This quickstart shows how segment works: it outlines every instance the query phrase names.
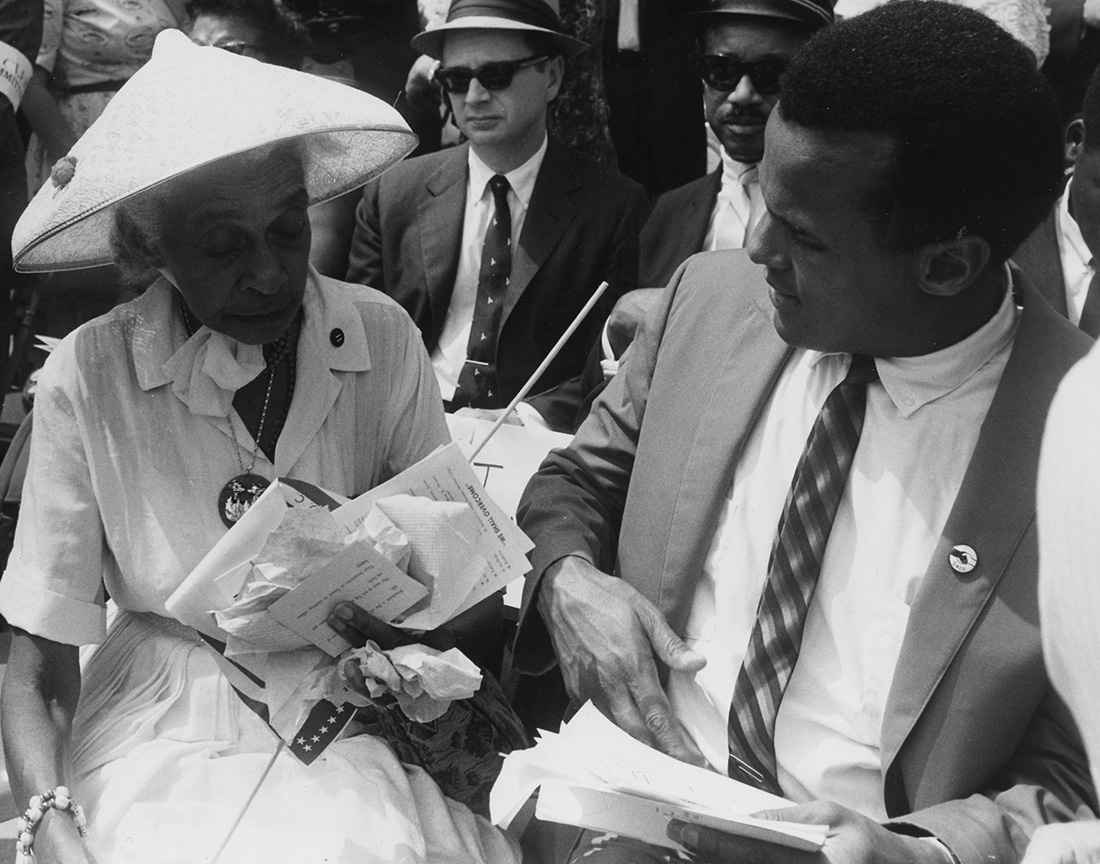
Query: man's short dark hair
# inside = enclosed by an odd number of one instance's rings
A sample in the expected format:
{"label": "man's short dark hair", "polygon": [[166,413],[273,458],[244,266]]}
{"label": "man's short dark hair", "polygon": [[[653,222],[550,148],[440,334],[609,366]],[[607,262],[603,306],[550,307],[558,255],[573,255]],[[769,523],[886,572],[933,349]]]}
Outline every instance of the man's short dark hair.
{"label": "man's short dark hair", "polygon": [[822,30],[803,47],[788,70],[778,108],[782,120],[813,130],[884,134],[894,142],[892,167],[870,209],[881,213],[888,242],[895,248],[916,249],[925,244],[965,235],[981,236],[991,245],[991,265],[1002,263],[1042,220],[1060,194],[1063,171],[1061,132],[1056,98],[1036,68],[1034,56],[996,23],[976,11],[935,0],[898,0]]}
{"label": "man's short dark hair", "polygon": [[262,41],[261,49],[274,64],[300,70],[310,47],[309,33],[298,14],[292,10],[281,0],[190,0],[187,5],[187,13],[192,20],[201,15],[209,15],[238,18],[253,26],[260,32]]}

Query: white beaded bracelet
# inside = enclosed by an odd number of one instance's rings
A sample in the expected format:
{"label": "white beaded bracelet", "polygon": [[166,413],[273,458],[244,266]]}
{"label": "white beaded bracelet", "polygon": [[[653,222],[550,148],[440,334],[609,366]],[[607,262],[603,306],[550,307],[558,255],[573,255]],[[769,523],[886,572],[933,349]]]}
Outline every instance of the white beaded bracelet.
{"label": "white beaded bracelet", "polygon": [[83,808],[72,799],[70,791],[63,785],[31,797],[28,808],[17,823],[18,832],[16,842],[18,859],[20,855],[25,858],[31,856],[36,833],[41,825],[44,816],[51,808],[68,813],[73,819],[78,832],[81,837],[87,836],[86,819]]}

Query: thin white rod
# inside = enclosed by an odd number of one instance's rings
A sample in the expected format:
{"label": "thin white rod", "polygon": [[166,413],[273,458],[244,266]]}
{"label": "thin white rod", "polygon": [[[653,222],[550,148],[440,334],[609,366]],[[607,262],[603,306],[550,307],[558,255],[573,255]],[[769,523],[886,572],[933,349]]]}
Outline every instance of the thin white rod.
{"label": "thin white rod", "polygon": [[233,823],[221,845],[211,860],[211,864],[217,864],[222,854],[230,842],[243,818],[250,807],[259,790],[275,763],[277,757],[285,745],[284,741],[280,738],[263,771]]}
{"label": "thin white rod", "polygon": [[468,459],[471,464],[477,456],[542,375],[609,286],[608,282],[604,281],[599,286],[542,362],[499,417],[484,438],[477,446]]}

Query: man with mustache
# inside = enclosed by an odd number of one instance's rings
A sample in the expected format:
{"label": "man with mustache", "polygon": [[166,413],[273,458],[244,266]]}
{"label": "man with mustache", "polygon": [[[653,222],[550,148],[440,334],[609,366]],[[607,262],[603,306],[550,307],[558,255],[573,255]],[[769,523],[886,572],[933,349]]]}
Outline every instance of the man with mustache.
{"label": "man with mustache", "polygon": [[764,153],[764,126],[779,97],[780,76],[796,51],[815,31],[833,22],[833,0],[712,0],[708,9],[698,14],[699,70],[704,83],[704,115],[722,147],[720,167],[704,177],[660,195],[641,235],[640,287],[665,286],[677,267],[693,253],[746,246],[751,213],[760,210],[760,197],[757,164]]}
{"label": "man with mustache", "polygon": [[[1038,826],[1094,815],[1096,798],[1080,738],[1044,669],[1037,605],[1036,478],[1042,425],[1059,380],[1093,341],[1054,310],[1008,258],[1057,200],[1063,173],[1058,107],[1027,49],[980,12],[934,0],[898,0],[818,31],[790,63],[781,100],[768,119],[760,177],[765,206],[747,249],[693,255],[677,272],[570,446],[550,453],[521,500],[517,521],[536,544],[514,647],[514,669],[537,674],[557,663],[574,701],[591,700],[624,730],[667,753],[784,796],[762,817],[830,826],[823,850],[815,856],[674,822],[668,836],[706,861],[841,864],[1013,864]],[[584,864],[646,857],[615,858],[607,841]]]}

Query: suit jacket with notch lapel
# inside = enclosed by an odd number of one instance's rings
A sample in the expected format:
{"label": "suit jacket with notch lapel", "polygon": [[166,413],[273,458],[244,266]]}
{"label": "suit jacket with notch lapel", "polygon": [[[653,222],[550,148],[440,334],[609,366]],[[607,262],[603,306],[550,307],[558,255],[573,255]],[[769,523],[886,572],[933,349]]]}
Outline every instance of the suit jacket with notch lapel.
{"label": "suit jacket with notch lapel", "polygon": [[[504,405],[517,393],[603,279],[612,286],[531,391],[543,396],[529,399],[554,428],[571,430],[580,394],[579,378],[586,357],[617,297],[636,286],[639,230],[647,205],[642,187],[618,173],[585,159],[551,137],[538,175],[514,257],[497,347],[497,367]],[[456,275],[461,244],[468,171],[468,144],[406,161],[366,186],[357,211],[357,223],[351,251],[348,280],[380,289],[402,304],[419,328],[429,351],[434,349],[442,331]]]}
{"label": "suit jacket with notch lapel", "polygon": [[[1016,861],[1037,825],[1088,814],[1096,806],[1087,761],[1073,722],[1045,675],[1038,629],[1035,491],[1039,446],[1047,409],[1063,373],[1088,350],[1092,340],[1057,316],[1017,270],[1013,278],[1024,309],[1009,360],[988,413],[965,478],[911,611],[881,730],[885,806],[892,819],[939,836],[962,864]],[[694,256],[676,273],[661,307],[653,312],[625,355],[626,361],[567,450],[553,451],[526,490],[519,512],[520,526],[536,541],[514,652],[518,670],[539,673],[554,660],[544,624],[531,604],[544,569],[565,554],[579,554],[627,580],[659,608],[675,631],[682,633],[694,594],[693,574],[701,572],[742,449],[792,350],[776,335],[762,271],[739,250]],[[958,542],[973,546],[980,560],[971,574],[954,573],[947,552]]]}
{"label": "suit jacket with notch lapel", "polygon": [[641,232],[640,243],[639,287],[645,288],[666,286],[680,264],[692,255],[702,251],[710,221],[721,188],[722,170],[720,165],[715,171],[682,186],[664,193],[657,198]]}
{"label": "suit jacket with notch lapel", "polygon": [[1044,220],[1025,240],[1012,256],[1012,260],[1022,269],[1036,289],[1042,294],[1057,312],[1064,316],[1068,315],[1065,281],[1058,236],[1058,219],[1059,201],[1052,209]]}

